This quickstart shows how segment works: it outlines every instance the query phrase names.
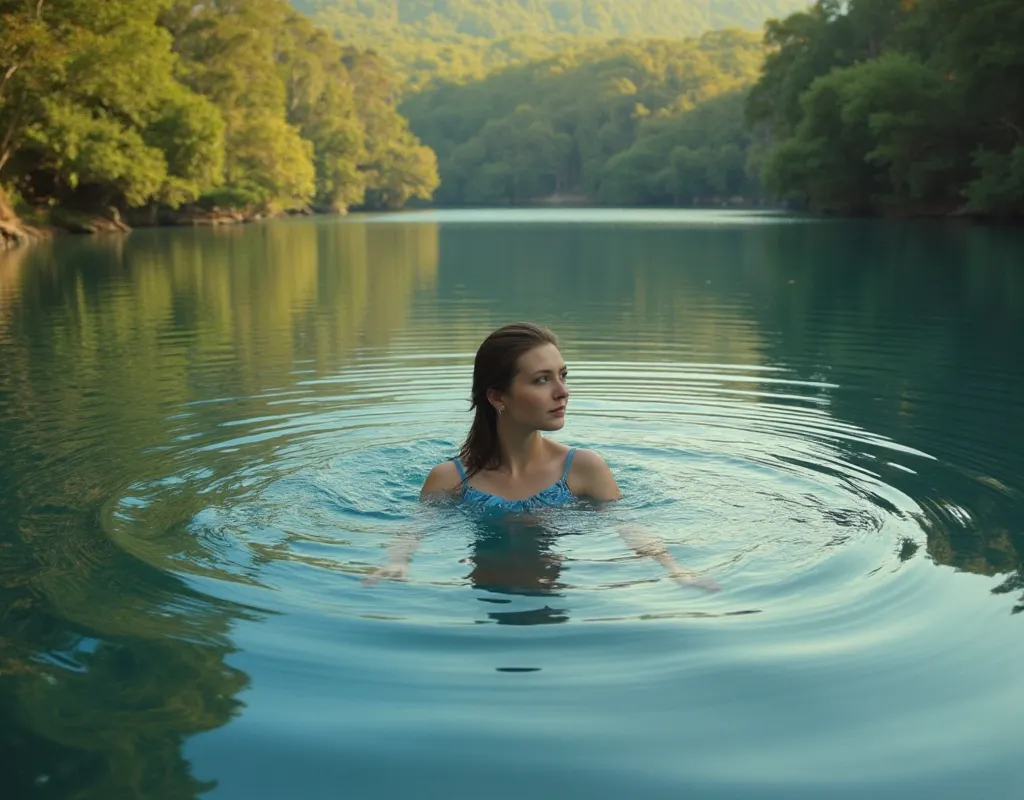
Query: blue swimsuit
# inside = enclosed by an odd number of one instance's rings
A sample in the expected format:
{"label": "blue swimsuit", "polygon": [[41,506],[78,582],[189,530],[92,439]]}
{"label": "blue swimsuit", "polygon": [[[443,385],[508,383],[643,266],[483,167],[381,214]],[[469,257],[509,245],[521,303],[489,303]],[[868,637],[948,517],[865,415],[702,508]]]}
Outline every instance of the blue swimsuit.
{"label": "blue swimsuit", "polygon": [[522,512],[560,505],[573,501],[575,497],[567,485],[567,478],[576,448],[571,448],[566,457],[562,475],[558,482],[528,498],[520,500],[509,500],[475,489],[466,483],[467,478],[464,467],[458,458],[452,459],[457,467],[463,487],[462,500],[466,503],[483,508],[511,512]]}

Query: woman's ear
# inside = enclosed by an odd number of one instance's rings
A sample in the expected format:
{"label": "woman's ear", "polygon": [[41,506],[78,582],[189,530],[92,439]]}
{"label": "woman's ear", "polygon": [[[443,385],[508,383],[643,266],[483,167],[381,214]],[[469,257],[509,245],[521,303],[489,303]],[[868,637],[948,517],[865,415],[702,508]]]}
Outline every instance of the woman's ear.
{"label": "woman's ear", "polygon": [[494,389],[489,389],[486,393],[486,397],[488,401],[499,414],[504,412],[505,408],[505,401],[502,393]]}

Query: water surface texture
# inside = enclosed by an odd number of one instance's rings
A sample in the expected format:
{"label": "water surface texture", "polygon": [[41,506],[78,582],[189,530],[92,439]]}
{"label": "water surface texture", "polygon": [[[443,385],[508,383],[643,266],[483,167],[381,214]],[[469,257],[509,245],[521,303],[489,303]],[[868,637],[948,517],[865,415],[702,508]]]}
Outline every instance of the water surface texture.
{"label": "water surface texture", "polygon": [[[126,238],[67,239],[1,257],[0,284],[0,795],[6,798],[375,798],[1003,798],[1020,791],[1024,646],[1024,237],[1019,231],[923,223],[839,222],[720,212],[529,211],[420,213],[372,218],[295,220],[217,230],[138,230]],[[416,493],[429,466],[454,454],[465,432],[473,351],[490,329],[518,318],[548,323],[563,340],[573,395],[560,441],[601,451],[626,494],[613,513],[570,507],[526,519],[482,519],[458,512],[420,514]],[[636,557],[616,534],[621,519],[638,520],[663,537],[678,561],[713,576],[723,591],[711,594],[673,584],[655,562]],[[406,582],[363,585],[393,536],[419,526],[425,533]]]}

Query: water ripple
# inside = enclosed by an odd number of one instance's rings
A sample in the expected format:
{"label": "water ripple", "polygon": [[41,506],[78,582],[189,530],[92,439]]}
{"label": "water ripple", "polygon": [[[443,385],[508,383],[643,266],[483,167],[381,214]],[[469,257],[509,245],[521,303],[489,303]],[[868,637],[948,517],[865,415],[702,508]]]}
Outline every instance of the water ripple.
{"label": "water ripple", "polygon": [[[717,597],[686,596],[686,610],[675,609],[679,593],[652,564],[625,549],[612,520],[596,520],[584,509],[552,512],[530,536],[542,538],[557,529],[559,541],[538,543],[507,580],[538,581],[546,558],[556,564],[557,582],[531,584],[538,593],[572,599],[571,608],[547,617],[576,623],[680,619],[720,619],[753,613],[789,622],[792,635],[835,610],[855,608],[851,643],[873,626],[870,598],[885,594],[891,616],[915,599],[897,579],[907,555],[926,546],[928,525],[965,524],[937,500],[903,493],[893,475],[915,473],[934,458],[830,416],[829,409],[836,383],[798,379],[785,369],[713,362],[573,362],[573,402],[565,439],[600,450],[614,467],[625,495],[619,514],[643,523],[662,536],[680,561],[714,575],[726,590]],[[466,417],[457,400],[468,378],[464,363],[451,370],[401,350],[395,357],[372,356],[334,375],[298,376],[292,389],[266,390],[245,402],[252,413],[237,414],[210,428],[193,409],[172,414],[177,428],[172,453],[179,472],[137,484],[107,504],[103,525],[117,545],[161,569],[222,579],[228,589],[206,582],[203,589],[237,599],[237,582],[268,589],[284,584],[278,574],[287,568],[287,583],[313,587],[313,591],[246,595],[246,600],[274,610],[301,608],[307,600],[357,618],[409,619],[410,607],[389,588],[321,594],[334,581],[357,581],[380,562],[388,540],[415,522],[419,482],[431,465],[454,454]],[[465,517],[453,515],[424,541],[411,573],[412,586],[445,588],[477,584],[464,563],[490,534]],[[468,615],[461,603],[437,602],[431,617],[418,608],[411,618],[437,625],[503,621],[494,609]],[[411,586],[406,595],[416,607],[422,600]],[[444,435],[423,439],[431,429]]]}
{"label": "water ripple", "polygon": [[[60,768],[37,773],[78,797],[333,796],[339,786],[376,795],[464,796],[485,786],[488,796],[814,798],[1005,796],[1017,783],[1021,726],[1015,704],[1020,660],[1022,474],[1019,464],[1019,320],[1010,267],[981,258],[968,274],[928,261],[927,281],[904,280],[864,230],[751,215],[605,211],[539,215],[456,212],[439,235],[436,213],[363,221],[296,220],[233,231],[137,231],[126,244],[74,241],[0,289],[0,665],[4,747]],[[581,503],[525,519],[480,519],[462,509],[423,510],[416,496],[428,468],[455,453],[467,427],[471,361],[481,333],[515,316],[547,320],[564,338],[573,394],[562,441],[602,452],[626,496],[602,513]],[[641,524],[662,538],[676,559],[718,582],[717,594],[678,584],[622,540],[621,523]],[[423,535],[405,581],[365,584],[399,534]]]}

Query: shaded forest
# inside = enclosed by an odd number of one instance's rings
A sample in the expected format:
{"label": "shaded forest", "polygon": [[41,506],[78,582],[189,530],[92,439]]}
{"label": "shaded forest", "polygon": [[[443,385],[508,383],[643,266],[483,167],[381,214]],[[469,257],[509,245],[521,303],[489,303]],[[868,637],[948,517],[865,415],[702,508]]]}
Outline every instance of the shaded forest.
{"label": "shaded forest", "polygon": [[485,80],[464,85],[449,85],[418,93],[400,106],[415,131],[438,155],[442,182],[435,199],[444,204],[494,205],[530,202],[552,195],[574,195],[611,204],[687,203],[696,197],[754,194],[757,190],[745,169],[747,142],[743,119],[742,92],[755,80],[764,57],[759,37],[751,32],[712,32],[697,40],[628,42],[622,41],[568,50],[545,60],[497,72]]}
{"label": "shaded forest", "polygon": [[175,208],[185,205],[224,206],[262,212],[293,209],[400,208],[411,197],[429,198],[438,181],[433,153],[419,143],[397,111],[392,75],[378,56],[341,45],[281,0],[135,0],[130,4],[97,1],[0,0],[0,178],[22,208],[108,209]]}
{"label": "shaded forest", "polygon": [[514,0],[293,0],[293,5],[347,43],[377,49],[395,62],[408,88],[417,91],[440,82],[463,82],[482,79],[497,69],[541,59],[581,43],[622,38],[637,40],[653,37],[679,39],[697,37],[710,30],[730,28],[761,30],[765,20],[806,8],[809,0]]}
{"label": "shaded forest", "polygon": [[[416,133],[438,153],[442,183],[435,199],[444,204],[496,204],[526,202],[553,193],[614,205],[657,205],[768,199],[811,210],[846,215],[970,215],[1012,217],[1024,214],[1024,6],[1012,0],[821,0],[815,3],[621,3],[601,0],[552,3],[308,0],[297,3],[346,41],[380,43],[399,67],[405,99],[400,107]],[[767,21],[758,47],[739,30],[682,38],[717,26],[760,26],[764,16],[781,17]]]}
{"label": "shaded forest", "polygon": [[770,49],[761,77],[747,102],[749,122],[771,143],[763,162],[763,177],[768,191],[816,210],[843,214],[944,213],[960,210],[982,215],[1017,216],[1024,214],[1024,2],[1006,0],[820,0],[809,11],[767,24],[766,42]]}
{"label": "shaded forest", "polygon": [[681,205],[768,202],[841,215],[1024,216],[1024,5],[1013,0],[825,0],[765,25],[763,33],[733,28],[682,38],[703,27],[758,24],[763,14],[785,13],[801,3],[575,0],[556,3],[296,0],[297,11],[282,0],[140,0],[127,5],[85,0],[0,0],[0,226],[11,226],[5,195],[24,218],[57,221],[84,212],[148,223],[230,212],[252,216],[298,211],[397,210],[414,201],[451,205],[504,205],[554,201],[631,205]]}

